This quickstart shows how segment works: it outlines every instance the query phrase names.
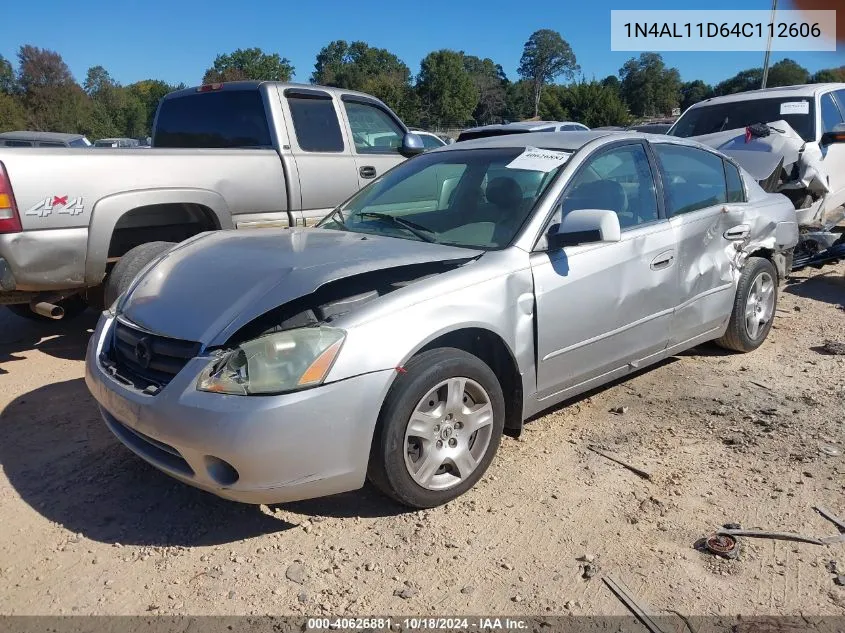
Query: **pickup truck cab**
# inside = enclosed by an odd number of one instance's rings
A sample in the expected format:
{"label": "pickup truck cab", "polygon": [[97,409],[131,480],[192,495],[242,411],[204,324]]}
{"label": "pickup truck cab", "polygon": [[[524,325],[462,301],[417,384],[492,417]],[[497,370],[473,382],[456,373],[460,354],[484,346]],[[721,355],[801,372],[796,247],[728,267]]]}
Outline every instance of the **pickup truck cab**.
{"label": "pickup truck cab", "polygon": [[0,147],[74,147],[81,148],[90,147],[91,143],[84,135],[46,132],[14,131],[8,132],[0,133]]}
{"label": "pickup truck cab", "polygon": [[116,149],[15,149],[0,147],[0,301],[21,315],[60,318],[84,310],[86,304],[98,307],[109,306],[147,262],[176,243],[205,231],[234,228],[287,227],[311,225],[366,184],[405,159],[424,150],[422,143],[385,104],[366,94],[322,86],[253,81],[206,85],[173,92],[161,100],[153,127],[152,148],[139,153]]}

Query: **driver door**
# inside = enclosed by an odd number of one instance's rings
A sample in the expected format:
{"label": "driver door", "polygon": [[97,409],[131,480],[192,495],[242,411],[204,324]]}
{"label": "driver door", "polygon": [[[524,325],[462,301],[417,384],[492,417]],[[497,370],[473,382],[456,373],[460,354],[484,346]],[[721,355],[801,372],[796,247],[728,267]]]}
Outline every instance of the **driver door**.
{"label": "driver door", "polygon": [[599,151],[582,165],[563,194],[559,215],[552,222],[552,226],[573,209],[608,209],[617,212],[622,230],[621,242],[584,244],[553,251],[543,249],[533,252],[530,260],[535,285],[538,357],[537,378],[539,400],[558,400],[632,371],[644,360],[660,355],[666,347],[677,290],[674,234],[662,211],[652,165],[644,144],[640,142],[624,142]]}

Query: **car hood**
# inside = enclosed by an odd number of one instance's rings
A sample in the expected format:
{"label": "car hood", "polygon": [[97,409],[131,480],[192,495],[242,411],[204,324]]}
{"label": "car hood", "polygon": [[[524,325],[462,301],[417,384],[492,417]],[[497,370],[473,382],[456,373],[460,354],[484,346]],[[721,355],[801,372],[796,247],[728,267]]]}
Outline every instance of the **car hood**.
{"label": "car hood", "polygon": [[470,259],[481,255],[482,251],[403,239],[324,229],[297,228],[280,230],[252,229],[213,232],[176,246],[137,279],[120,306],[120,314],[142,328],[168,337],[201,342],[204,346],[222,345],[236,331],[260,315],[285,303],[313,292],[325,283],[362,273],[409,265]]}

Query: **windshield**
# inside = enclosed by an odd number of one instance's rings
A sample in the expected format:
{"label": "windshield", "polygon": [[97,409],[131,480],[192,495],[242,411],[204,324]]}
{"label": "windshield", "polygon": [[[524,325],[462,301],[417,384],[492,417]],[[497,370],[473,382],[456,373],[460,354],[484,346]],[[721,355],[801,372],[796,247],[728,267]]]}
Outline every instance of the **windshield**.
{"label": "windshield", "polygon": [[503,248],[511,242],[545,190],[552,181],[570,154],[523,147],[450,151],[423,154],[398,166],[364,189],[317,225],[324,228],[393,236],[465,247],[489,249]]}
{"label": "windshield", "polygon": [[815,140],[815,118],[812,98],[792,97],[783,97],[719,103],[691,108],[679,119],[667,134],[686,138],[746,127],[758,123],[768,123],[784,119],[805,141]]}
{"label": "windshield", "polygon": [[71,147],[90,147],[91,143],[85,136],[80,138],[71,140],[68,145]]}

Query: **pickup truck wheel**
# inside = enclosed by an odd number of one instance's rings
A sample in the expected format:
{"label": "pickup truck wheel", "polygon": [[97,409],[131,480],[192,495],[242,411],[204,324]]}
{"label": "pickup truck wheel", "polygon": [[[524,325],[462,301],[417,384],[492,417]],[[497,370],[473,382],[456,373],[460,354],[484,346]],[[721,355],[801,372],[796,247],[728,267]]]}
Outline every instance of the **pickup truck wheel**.
{"label": "pickup truck wheel", "polygon": [[176,243],[172,242],[157,241],[143,244],[131,249],[121,257],[112,270],[105,282],[104,295],[106,308],[111,306],[122,293],[128,289],[135,277],[145,266],[159,255],[173,247]]}
{"label": "pickup truck wheel", "polygon": [[749,257],[743,269],[738,285],[733,308],[726,333],[720,338],[716,340],[717,344],[727,349],[740,352],[749,352],[758,348],[766,338],[773,324],[777,302],[777,284],[778,276],[773,264],[768,259],[757,257]]}
{"label": "pickup truck wheel", "polygon": [[479,358],[456,348],[441,348],[422,353],[409,361],[398,375],[383,405],[372,446],[368,477],[380,490],[401,503],[416,508],[428,508],[443,504],[466,492],[481,478],[493,459],[500,443],[504,424],[505,410],[502,389],[494,372]]}
{"label": "pickup truck wheel", "polygon": [[[70,320],[82,314],[88,307],[86,303],[81,295],[74,295],[56,303],[64,309],[64,315],[61,320]],[[55,320],[36,313],[31,310],[28,304],[13,304],[7,306],[9,310],[19,317],[38,322],[48,322],[55,323]]]}

